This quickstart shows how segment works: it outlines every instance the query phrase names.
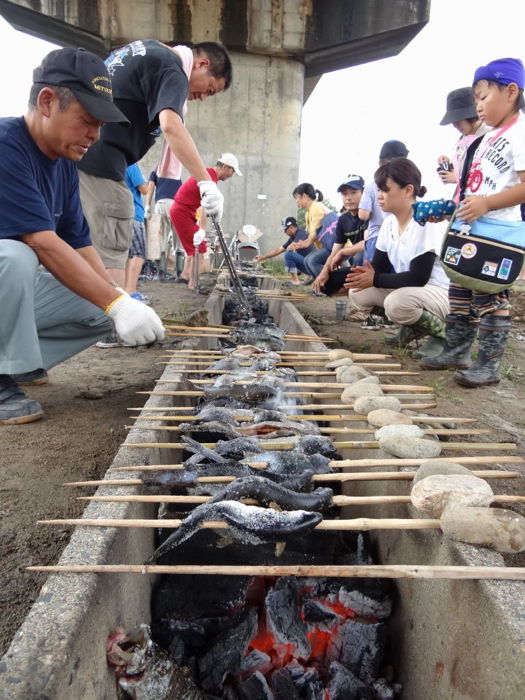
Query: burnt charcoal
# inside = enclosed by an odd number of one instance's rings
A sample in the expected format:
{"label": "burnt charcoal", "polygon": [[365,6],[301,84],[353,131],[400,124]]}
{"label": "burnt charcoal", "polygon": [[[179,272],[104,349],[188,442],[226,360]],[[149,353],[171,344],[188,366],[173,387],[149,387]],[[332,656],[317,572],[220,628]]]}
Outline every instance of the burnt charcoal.
{"label": "burnt charcoal", "polygon": [[248,654],[242,659],[240,669],[241,674],[244,675],[258,671],[264,674],[268,673],[272,668],[273,664],[270,656],[262,651],[256,649],[252,649],[249,654]]}
{"label": "burnt charcoal", "polygon": [[237,674],[240,668],[242,660],[246,653],[250,642],[256,634],[258,623],[257,610],[252,607],[248,607],[239,614],[239,618],[234,626],[226,632],[221,634],[198,660],[198,683],[206,691],[214,692],[221,687],[226,677],[231,674]]}
{"label": "burnt charcoal", "polygon": [[231,333],[232,341],[236,344],[252,344],[263,349],[278,351],[283,350],[285,345],[283,338],[284,338],[285,331],[272,324],[259,324],[248,322],[241,322]]}
{"label": "burnt charcoal", "polygon": [[374,700],[375,696],[371,688],[365,684],[349,669],[337,662],[331,662],[329,669],[331,679],[328,687],[330,700]]}
{"label": "burnt charcoal", "polygon": [[306,436],[301,436],[298,440],[297,448],[301,450],[308,455],[312,455],[317,453],[329,457],[335,457],[337,454],[337,449],[333,446],[331,438],[317,435],[308,435]]}
{"label": "burnt charcoal", "polygon": [[335,630],[328,643],[325,661],[329,663],[337,661],[349,668],[366,683],[371,683],[379,675],[386,639],[386,629],[384,623],[366,623],[355,620],[348,620]]}
{"label": "burnt charcoal", "polygon": [[[218,441],[215,450],[216,453],[228,459],[243,459],[247,453],[256,454],[261,452],[257,439],[246,437],[239,437],[226,441]],[[257,459],[256,461],[265,461]]]}
{"label": "burnt charcoal", "polygon": [[266,620],[268,629],[278,643],[293,645],[297,652],[297,656],[304,659],[308,658],[311,652],[311,648],[307,638],[306,629],[300,614],[300,603],[296,579],[289,577],[281,577],[276,583],[274,588],[270,590],[266,597]]}
{"label": "burnt charcoal", "polygon": [[325,631],[329,631],[334,627],[342,622],[343,618],[332,610],[328,605],[324,605],[318,601],[309,599],[304,602],[302,611],[304,620],[307,625],[308,632],[317,629]]}
{"label": "burnt charcoal", "polygon": [[196,507],[146,561],[151,563],[194,535],[200,528],[202,523],[207,520],[218,521],[224,520],[229,526],[225,533],[236,541],[254,544],[259,544],[267,542],[283,542],[292,537],[305,534],[314,528],[322,519],[322,514],[301,510],[279,512],[272,509],[246,505],[232,501],[222,501],[218,503],[205,503]]}
{"label": "burnt charcoal", "polygon": [[239,698],[242,700],[274,700],[274,696],[268,685],[266,679],[258,670],[239,686]]}
{"label": "burnt charcoal", "polygon": [[353,579],[346,582],[339,590],[339,600],[344,606],[352,609],[359,615],[363,617],[370,617],[378,619],[383,619],[387,617],[391,614],[392,604],[391,592],[392,586],[390,581],[385,579]]}
{"label": "burnt charcoal", "polygon": [[[314,668],[308,668],[300,675],[294,676],[294,682],[296,686],[301,692],[301,697],[307,700],[324,700],[326,696],[324,691],[323,684],[316,669]],[[285,668],[289,669],[290,665]]]}
{"label": "burnt charcoal", "polygon": [[393,688],[389,685],[385,678],[379,678],[372,683],[372,688],[374,692],[374,696],[375,700],[394,700],[395,696],[395,692]]}
{"label": "burnt charcoal", "polygon": [[[188,436],[198,436],[202,441],[231,440],[238,436],[238,432],[233,425],[219,421],[208,421],[201,423],[181,423],[179,427],[181,432]],[[201,437],[204,435],[210,437]]]}
{"label": "burnt charcoal", "polygon": [[250,287],[259,289],[258,288],[258,278],[254,276],[250,276],[245,274],[241,274],[240,277],[241,283],[243,287]]}
{"label": "burnt charcoal", "polygon": [[300,694],[294,684],[292,676],[286,668],[282,668],[273,672],[271,676],[270,683],[271,688],[275,700],[301,700]]}
{"label": "burnt charcoal", "polygon": [[225,487],[220,493],[214,496],[211,502],[217,502],[223,500],[241,500],[245,498],[255,498],[259,504],[267,506],[271,503],[275,503],[280,508],[286,510],[295,510],[299,509],[323,512],[329,508],[332,502],[333,492],[330,488],[317,488],[313,492],[305,494],[296,492],[271,482],[262,476],[253,476],[238,479]]}

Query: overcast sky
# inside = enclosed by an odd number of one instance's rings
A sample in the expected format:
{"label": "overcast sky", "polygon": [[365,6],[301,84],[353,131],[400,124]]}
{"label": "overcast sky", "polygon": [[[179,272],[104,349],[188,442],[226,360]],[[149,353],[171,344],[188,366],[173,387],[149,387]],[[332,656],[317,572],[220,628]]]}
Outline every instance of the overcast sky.
{"label": "overcast sky", "polygon": [[450,192],[450,188],[442,185],[435,170],[437,155],[449,153],[459,134],[452,126],[438,126],[445,112],[446,94],[456,88],[470,85],[476,68],[500,57],[516,57],[525,60],[525,25],[523,21],[524,0],[432,0],[430,22],[398,56],[326,74],[321,79],[303,109],[300,172],[300,182],[310,182],[336,205],[341,201],[336,189],[350,172],[361,174],[367,182],[372,178],[382,143],[389,139],[399,139],[407,145],[410,157],[422,171],[423,181],[431,196],[439,197]]}
{"label": "overcast sky", "polygon": [[[412,158],[423,173],[423,183],[429,190],[429,196],[442,196],[451,190],[441,184],[435,171],[437,155],[450,153],[458,134],[452,126],[438,126],[445,111],[446,96],[450,89],[470,85],[475,68],[496,58],[507,56],[525,58],[525,26],[523,20],[523,0],[453,0],[433,0],[430,21],[399,56],[327,74],[322,77],[303,109],[300,173],[299,182],[309,181],[336,205],[341,201],[336,189],[349,172],[358,173],[369,181],[374,173],[381,144],[388,139],[396,138],[405,142]],[[33,69],[54,45],[14,30],[0,16],[0,60],[3,67],[0,116],[24,114]]]}

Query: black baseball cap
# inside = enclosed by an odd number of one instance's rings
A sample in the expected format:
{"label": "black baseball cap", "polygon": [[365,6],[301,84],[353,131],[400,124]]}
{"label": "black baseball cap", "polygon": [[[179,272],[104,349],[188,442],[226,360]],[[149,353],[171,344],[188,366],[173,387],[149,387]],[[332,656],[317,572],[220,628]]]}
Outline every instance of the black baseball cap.
{"label": "black baseball cap", "polygon": [[404,143],[398,140],[389,140],[383,144],[379,156],[379,160],[387,159],[391,159],[399,157],[406,157],[409,151]]}
{"label": "black baseball cap", "polygon": [[281,230],[285,231],[289,226],[297,226],[297,221],[295,217],[290,216],[283,219],[282,218],[281,225]]}
{"label": "black baseball cap", "polygon": [[71,91],[86,110],[96,119],[106,122],[118,122],[129,126],[129,121],[113,102],[111,81],[106,67],[102,59],[90,52],[82,48],[72,48],[68,47],[51,51],[33,72],[33,83],[67,88]]}
{"label": "black baseball cap", "polygon": [[346,181],[344,182],[338,187],[337,192],[341,193],[344,189],[349,188],[357,190],[363,190],[365,185],[364,179],[360,175],[349,174]]}
{"label": "black baseball cap", "polygon": [[464,87],[452,91],[447,95],[446,108],[446,112],[439,125],[447,125],[464,119],[477,118],[477,111],[474,102],[471,87]]}

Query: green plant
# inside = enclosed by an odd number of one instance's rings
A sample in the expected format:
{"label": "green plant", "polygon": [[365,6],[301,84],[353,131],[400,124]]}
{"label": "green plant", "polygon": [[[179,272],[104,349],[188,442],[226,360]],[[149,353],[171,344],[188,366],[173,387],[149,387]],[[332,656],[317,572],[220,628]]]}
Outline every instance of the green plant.
{"label": "green plant", "polygon": [[270,275],[274,275],[279,276],[285,274],[285,267],[282,258],[273,258],[264,262],[263,267]]}

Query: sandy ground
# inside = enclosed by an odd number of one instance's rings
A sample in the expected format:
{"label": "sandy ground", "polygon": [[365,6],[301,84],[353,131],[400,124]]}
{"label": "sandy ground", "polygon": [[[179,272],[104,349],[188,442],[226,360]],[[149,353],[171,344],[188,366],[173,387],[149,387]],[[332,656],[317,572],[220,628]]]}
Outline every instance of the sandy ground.
{"label": "sandy ground", "polygon": [[[145,397],[135,392],[151,389],[162,371],[162,365],[157,364],[164,348],[157,346],[152,348],[103,350],[92,348],[51,370],[49,384],[31,389],[29,394],[43,403],[46,417],[38,423],[0,428],[0,460],[2,479],[0,487],[0,605],[3,611],[0,621],[0,655],[6,650],[14,633],[23,620],[44,581],[44,574],[27,574],[25,567],[32,564],[48,564],[56,562],[69,537],[69,528],[48,528],[34,524],[38,519],[78,517],[83,509],[70,490],[61,486],[66,481],[102,478],[125,435],[129,416],[128,407],[143,405]],[[518,453],[525,456],[523,403],[525,398],[525,285],[514,294],[516,322],[505,361],[503,381],[495,387],[472,390],[460,387],[453,382],[451,373],[422,372],[418,382],[434,386],[438,399],[438,415],[476,417],[480,427],[491,430],[482,440],[518,441]],[[316,330],[337,340],[340,346],[363,352],[385,352],[382,331],[364,331],[357,324],[346,321],[335,323],[335,300],[305,295],[305,301],[298,302],[298,307]],[[183,321],[202,308],[205,297],[190,291],[182,284],[144,283],[140,289],[150,296],[154,307],[162,317]],[[523,479],[494,487],[497,492],[524,493]],[[406,369],[417,369],[416,364],[404,351],[396,351]],[[523,557],[516,557],[508,562],[523,565]],[[173,341],[166,340],[164,347],[173,345]]]}

